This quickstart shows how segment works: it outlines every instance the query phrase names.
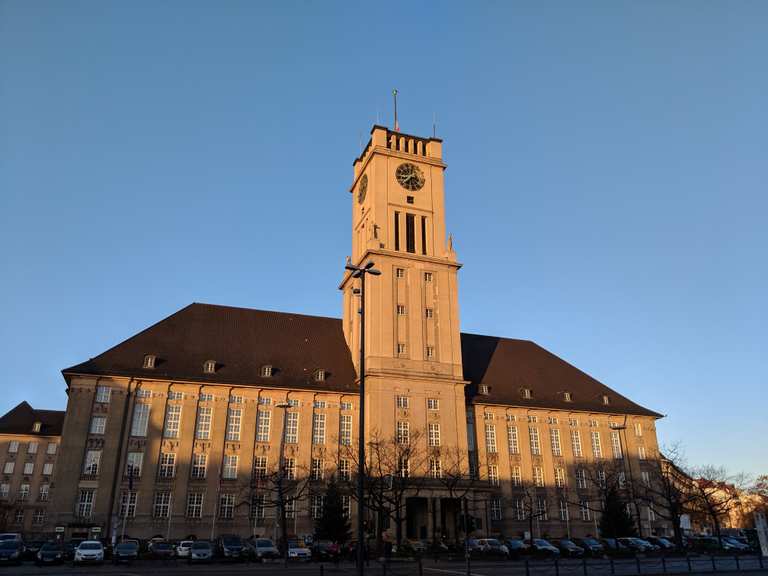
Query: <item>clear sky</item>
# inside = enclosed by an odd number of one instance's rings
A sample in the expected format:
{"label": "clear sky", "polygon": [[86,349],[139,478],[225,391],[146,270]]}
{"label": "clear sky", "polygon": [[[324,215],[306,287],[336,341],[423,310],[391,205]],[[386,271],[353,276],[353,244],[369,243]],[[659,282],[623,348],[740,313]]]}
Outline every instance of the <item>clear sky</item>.
{"label": "clear sky", "polygon": [[91,357],[193,301],[334,316],[342,313],[337,286],[350,245],[351,165],[374,122],[391,123],[391,89],[398,87],[401,129],[430,136],[435,114],[438,134],[445,142],[448,223],[461,262],[460,297],[463,330],[534,340],[637,402],[667,415],[658,425],[661,443],[682,442],[691,464],[723,464],[733,471],[768,472],[766,389],[768,382],[768,226],[768,73],[768,1],[482,2],[77,2],[4,0],[0,2],[0,288],[1,412],[26,399],[39,408],[64,408],[67,399],[60,370]]}

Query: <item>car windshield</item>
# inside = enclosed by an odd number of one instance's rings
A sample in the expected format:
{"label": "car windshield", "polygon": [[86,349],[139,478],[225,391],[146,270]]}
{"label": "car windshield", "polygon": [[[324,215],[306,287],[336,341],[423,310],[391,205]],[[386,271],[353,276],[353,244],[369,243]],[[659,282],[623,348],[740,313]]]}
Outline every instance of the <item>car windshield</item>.
{"label": "car windshield", "polygon": [[121,543],[117,545],[116,550],[123,551],[134,551],[137,549],[137,545],[134,543]]}
{"label": "car windshield", "polygon": [[223,541],[224,545],[231,546],[238,546],[242,544],[241,539],[238,537],[226,537],[221,540]]}
{"label": "car windshield", "polygon": [[0,549],[15,549],[19,547],[19,543],[15,541],[11,540],[7,540],[3,541],[0,541]]}
{"label": "car windshield", "polygon": [[566,539],[562,539],[560,542],[562,545],[567,546],[576,546],[575,543],[570,540]]}
{"label": "car windshield", "polygon": [[181,543],[180,541],[179,547],[184,548],[186,548],[191,547],[192,543],[191,541],[182,541]]}
{"label": "car windshield", "polygon": [[165,542],[157,542],[153,544],[153,549],[166,549],[170,548],[170,544],[169,544]]}
{"label": "car windshield", "polygon": [[103,546],[99,543],[95,542],[86,542],[81,544],[80,544],[79,548],[82,550],[101,550]]}
{"label": "car windshield", "polygon": [[274,547],[273,543],[271,540],[265,539],[261,539],[257,540],[257,546],[262,547]]}
{"label": "car windshield", "polygon": [[583,539],[583,542],[590,545],[597,545],[600,543],[595,540],[595,539],[590,538],[587,538]]}
{"label": "car windshield", "polygon": [[541,546],[550,546],[550,543],[545,540],[541,539],[536,539],[535,538],[534,543]]}
{"label": "car windshield", "polygon": [[41,550],[44,551],[58,551],[62,550],[62,548],[59,544],[52,542],[48,543],[46,543],[42,545]]}
{"label": "car windshield", "polygon": [[211,545],[207,542],[195,542],[191,545],[193,549],[209,549]]}
{"label": "car windshield", "polygon": [[496,539],[488,539],[486,540],[487,544],[494,546],[500,546],[500,542]]}

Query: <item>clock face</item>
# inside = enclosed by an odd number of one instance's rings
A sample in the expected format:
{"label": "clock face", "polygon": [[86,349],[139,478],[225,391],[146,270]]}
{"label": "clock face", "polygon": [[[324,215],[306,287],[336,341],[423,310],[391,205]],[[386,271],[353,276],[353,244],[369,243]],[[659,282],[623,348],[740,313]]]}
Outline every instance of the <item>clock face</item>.
{"label": "clock face", "polygon": [[361,179],[358,186],[358,201],[361,205],[364,200],[366,195],[368,182],[367,174],[364,174]]}
{"label": "clock face", "polygon": [[414,191],[421,189],[423,187],[425,180],[423,173],[420,168],[413,164],[409,163],[403,163],[396,169],[396,177],[401,186],[409,190]]}

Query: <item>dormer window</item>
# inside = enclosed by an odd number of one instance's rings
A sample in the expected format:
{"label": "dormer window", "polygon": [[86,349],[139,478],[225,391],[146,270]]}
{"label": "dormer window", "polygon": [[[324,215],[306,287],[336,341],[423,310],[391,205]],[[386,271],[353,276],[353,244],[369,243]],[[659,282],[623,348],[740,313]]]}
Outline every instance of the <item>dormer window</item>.
{"label": "dormer window", "polygon": [[156,360],[156,356],[151,354],[149,354],[144,356],[143,368],[148,369],[153,369],[155,368]]}
{"label": "dormer window", "polygon": [[602,401],[603,405],[609,405],[610,403],[610,399],[608,395],[603,395],[602,397]]}
{"label": "dormer window", "polygon": [[489,389],[488,385],[482,384],[481,384],[478,389],[478,393],[481,395],[485,395],[485,396],[489,395]]}
{"label": "dormer window", "polygon": [[263,365],[261,369],[261,376],[264,377],[271,377],[273,374],[273,369],[272,365]]}
{"label": "dormer window", "polygon": [[321,382],[325,381],[326,375],[326,371],[323,369],[317,369],[314,374],[314,378],[315,382]]}
{"label": "dormer window", "polygon": [[532,399],[533,395],[532,390],[527,388],[523,388],[521,391],[523,399]]}
{"label": "dormer window", "polygon": [[34,422],[32,430],[35,433],[39,433],[41,430],[41,422],[37,421],[35,422]]}
{"label": "dormer window", "polygon": [[564,392],[564,401],[567,402],[572,402],[572,394],[569,392]]}
{"label": "dormer window", "polygon": [[209,374],[214,374],[216,371],[216,361],[214,360],[206,360],[203,367],[204,373]]}

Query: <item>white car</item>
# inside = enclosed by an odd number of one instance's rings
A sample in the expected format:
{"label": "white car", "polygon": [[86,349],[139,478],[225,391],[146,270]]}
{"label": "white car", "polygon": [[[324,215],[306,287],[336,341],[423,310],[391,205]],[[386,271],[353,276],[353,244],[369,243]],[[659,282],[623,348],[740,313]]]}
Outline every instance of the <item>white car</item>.
{"label": "white car", "polygon": [[176,548],[176,555],[180,558],[189,558],[193,541],[189,540],[185,540],[180,542]]}
{"label": "white car", "polygon": [[104,559],[104,549],[101,542],[93,540],[86,540],[79,544],[74,553],[74,564],[91,563],[103,563]]}
{"label": "white car", "polygon": [[311,552],[302,542],[295,540],[289,540],[288,545],[288,558],[301,561],[311,561]]}

